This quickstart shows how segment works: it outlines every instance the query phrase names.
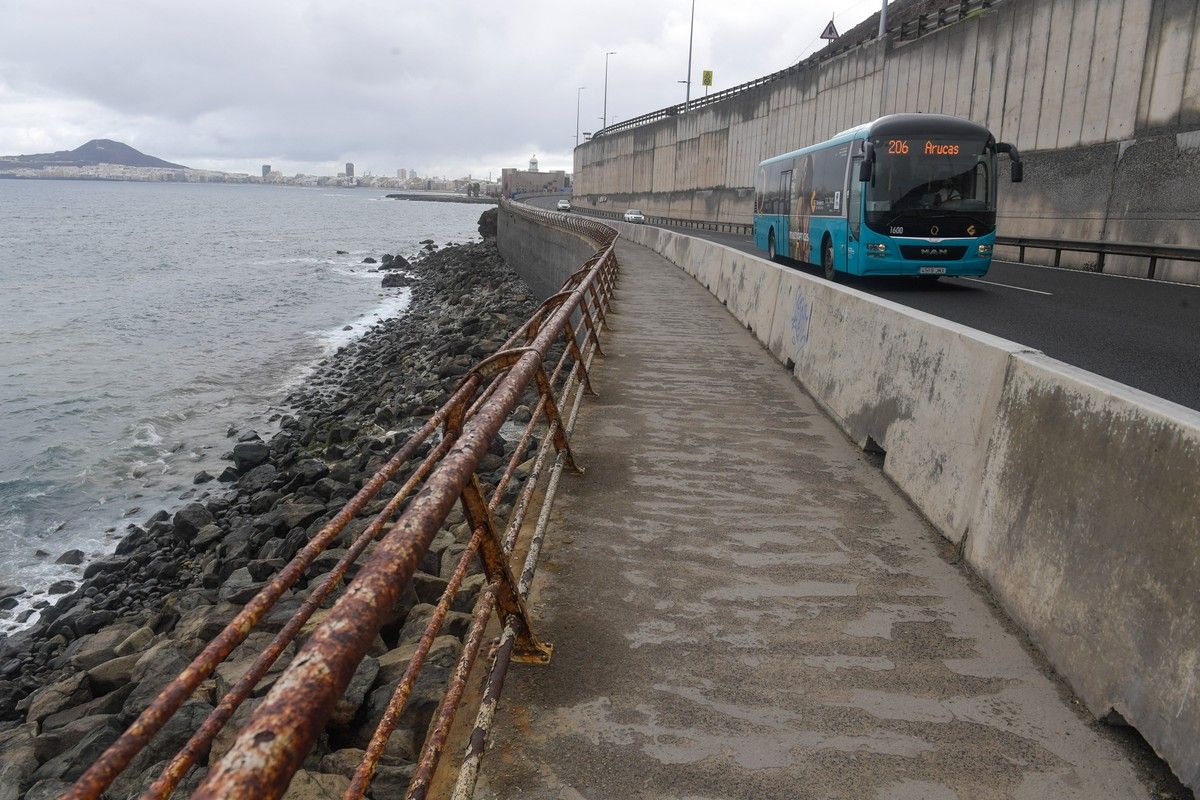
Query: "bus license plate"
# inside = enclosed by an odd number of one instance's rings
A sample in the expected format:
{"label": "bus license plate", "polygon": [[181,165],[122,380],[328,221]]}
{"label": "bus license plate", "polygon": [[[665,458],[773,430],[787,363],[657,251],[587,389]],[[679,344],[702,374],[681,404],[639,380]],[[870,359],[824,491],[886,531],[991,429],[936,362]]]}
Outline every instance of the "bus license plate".
{"label": "bus license plate", "polygon": [[919,271],[921,275],[942,275],[946,274],[946,268],[942,267],[921,267]]}

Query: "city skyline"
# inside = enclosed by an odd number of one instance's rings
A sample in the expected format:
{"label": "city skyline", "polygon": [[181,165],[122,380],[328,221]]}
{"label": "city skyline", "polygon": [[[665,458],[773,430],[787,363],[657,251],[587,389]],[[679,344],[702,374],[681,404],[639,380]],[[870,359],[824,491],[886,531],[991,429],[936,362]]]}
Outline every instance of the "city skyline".
{"label": "city skyline", "polygon": [[[610,123],[683,101],[690,0],[669,0],[649,15],[631,0],[617,0],[614,9],[556,7],[522,1],[497,7],[460,3],[394,5],[370,1],[351,14],[333,3],[175,6],[135,2],[107,11],[69,0],[51,7],[20,0],[8,9],[0,37],[0,153],[34,153],[65,149],[92,138],[111,138],[196,168],[256,174],[264,162],[285,174],[336,173],[335,165],[349,161],[380,175],[415,166],[421,174],[459,176],[523,164],[536,152],[544,169],[572,169],[577,86],[595,87],[582,93],[582,131],[593,131],[601,125],[605,52],[611,51],[607,111]],[[714,69],[716,91],[787,66],[818,48],[830,7],[802,8],[777,0],[754,16],[709,0],[697,2],[693,90],[703,69]],[[878,0],[846,0],[833,6],[842,31],[877,10]],[[570,34],[581,25],[590,31],[587,44]]]}

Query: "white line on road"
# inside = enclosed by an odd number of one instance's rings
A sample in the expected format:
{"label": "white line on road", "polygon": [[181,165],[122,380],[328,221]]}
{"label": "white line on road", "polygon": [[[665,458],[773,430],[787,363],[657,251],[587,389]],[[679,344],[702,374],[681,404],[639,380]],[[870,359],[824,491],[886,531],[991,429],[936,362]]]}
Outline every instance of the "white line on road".
{"label": "white line on road", "polygon": [[973,278],[965,277],[961,277],[962,280],[1007,288],[1034,293],[1041,295],[1052,296],[1053,293],[1029,288],[1000,283]]}

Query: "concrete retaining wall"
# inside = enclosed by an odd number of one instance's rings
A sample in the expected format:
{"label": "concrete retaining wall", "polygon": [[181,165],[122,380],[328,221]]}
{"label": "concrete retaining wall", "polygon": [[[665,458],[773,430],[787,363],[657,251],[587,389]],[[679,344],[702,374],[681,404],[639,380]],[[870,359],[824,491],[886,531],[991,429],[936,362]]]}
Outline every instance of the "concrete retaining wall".
{"label": "concrete retaining wall", "polygon": [[[592,140],[575,149],[575,203],[613,211],[635,206],[652,215],[748,223],[752,218],[754,172],[760,160],[824,139],[854,125],[893,112],[947,113],[983,123],[1001,140],[1014,142],[1028,158],[1025,184],[1001,183],[1000,228],[1001,234],[1138,241],[1200,246],[1200,7],[1194,0],[1005,0],[988,11],[907,42],[868,42],[767,84],[688,113]],[[1200,282],[1200,264],[1164,261],[1159,277]],[[1145,259],[1109,259],[1105,271],[1146,275]],[[1096,256],[1064,254],[1063,265],[1087,266]]]}
{"label": "concrete retaining wall", "polygon": [[719,245],[657,228],[613,222],[624,237],[657,251],[706,286],[795,376],[856,443],[885,449],[884,470],[945,536],[962,547],[966,559],[1098,717],[1115,711],[1134,726],[1192,789],[1200,788],[1200,469],[1200,414],[1051,359],[1036,351]]}
{"label": "concrete retaining wall", "polygon": [[544,299],[558,292],[565,280],[595,253],[595,245],[584,238],[563,230],[540,225],[509,213],[502,206],[497,213],[497,246],[502,256],[522,277],[539,299]]}

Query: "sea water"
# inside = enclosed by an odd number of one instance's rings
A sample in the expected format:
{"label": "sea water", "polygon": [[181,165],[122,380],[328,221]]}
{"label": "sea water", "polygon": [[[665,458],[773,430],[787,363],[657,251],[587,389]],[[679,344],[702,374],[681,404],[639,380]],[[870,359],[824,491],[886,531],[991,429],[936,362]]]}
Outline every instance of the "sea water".
{"label": "sea water", "polygon": [[[382,192],[362,189],[313,189],[244,185],[0,180],[0,584],[41,591],[53,580],[78,577],[80,568],[54,564],[59,554],[78,547],[91,558],[110,551],[129,522],[141,522],[156,509],[181,505],[198,470],[220,473],[230,428],[267,430],[285,395],[316,361],[363,332],[378,318],[404,312],[408,290],[380,289],[381,276],[362,260],[386,252],[413,257],[423,239],[465,241],[475,236],[481,205],[385,200]],[[0,631],[12,625],[19,608],[0,612]]]}

